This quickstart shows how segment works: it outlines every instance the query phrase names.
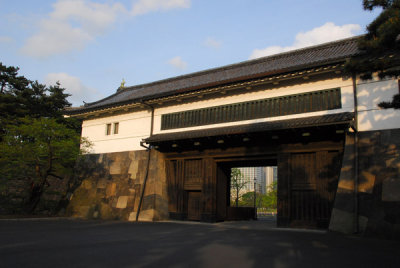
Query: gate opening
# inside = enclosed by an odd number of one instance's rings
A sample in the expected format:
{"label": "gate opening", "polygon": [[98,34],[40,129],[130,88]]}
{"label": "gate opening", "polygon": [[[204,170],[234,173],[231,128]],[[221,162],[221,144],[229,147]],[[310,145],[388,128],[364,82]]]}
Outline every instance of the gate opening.
{"label": "gate opening", "polygon": [[217,165],[217,210],[221,220],[255,220],[255,219],[268,221],[276,225],[277,214],[278,170],[276,156],[265,156],[257,159],[246,158],[238,159],[222,159]]}
{"label": "gate opening", "polygon": [[278,171],[277,166],[252,166],[250,167],[235,167],[231,168],[230,185],[230,207],[242,208],[253,208],[254,212],[254,218],[276,224],[277,209]]}

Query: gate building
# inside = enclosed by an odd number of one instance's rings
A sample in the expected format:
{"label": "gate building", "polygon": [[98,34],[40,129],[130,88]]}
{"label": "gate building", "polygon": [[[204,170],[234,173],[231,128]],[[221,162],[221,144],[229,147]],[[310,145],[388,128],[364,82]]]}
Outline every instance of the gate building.
{"label": "gate building", "polygon": [[238,209],[230,205],[230,169],[236,167],[276,166],[278,177],[278,204],[277,225],[283,227],[327,228],[341,232],[398,233],[400,229],[400,180],[399,175],[400,111],[392,109],[379,109],[378,103],[391,100],[392,96],[399,93],[399,82],[395,79],[374,79],[365,81],[343,73],[343,66],[348,59],[359,54],[355,37],[163,80],[141,85],[120,88],[112,95],[102,100],[67,110],[68,115],[83,119],[82,134],[93,143],[92,152],[86,155],[83,184],[75,191],[68,208],[70,215],[87,218],[95,217],[128,220],[161,220],[166,219],[207,221],[211,222],[247,218],[253,215],[251,210]]}

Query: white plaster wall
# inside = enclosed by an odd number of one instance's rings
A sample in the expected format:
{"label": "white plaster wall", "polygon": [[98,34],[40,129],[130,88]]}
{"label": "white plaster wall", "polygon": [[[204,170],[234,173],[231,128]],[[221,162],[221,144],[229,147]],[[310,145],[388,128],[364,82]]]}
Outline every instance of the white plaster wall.
{"label": "white plaster wall", "polygon": [[391,101],[393,96],[394,95],[399,93],[398,81],[393,79],[385,80],[380,80],[379,79],[364,81],[361,80],[357,82],[358,118],[358,127],[359,131],[367,131],[391,129],[396,128],[400,128],[400,110],[390,109],[382,109],[378,107],[378,104],[383,101]]}
{"label": "white plaster wall", "polygon": [[[151,119],[151,115],[150,111],[142,111],[133,113],[113,116],[102,118],[89,120],[85,120],[82,125],[82,136],[88,138],[93,144],[92,148],[90,153],[102,153],[128,151],[143,150],[144,148],[140,146],[140,141],[149,136],[150,132]],[[119,133],[117,134],[106,135],[106,125],[109,123],[114,124],[112,123],[119,122]]]}
{"label": "white plaster wall", "polygon": [[[186,131],[209,128],[229,126],[272,121],[306,117],[352,111],[354,104],[352,80],[339,78],[316,82],[308,82],[305,80],[303,84],[286,87],[282,87],[271,90],[244,93],[239,95],[231,96],[227,96],[221,95],[221,97],[216,99],[200,101],[161,108],[155,110],[154,127],[154,134]],[[342,105],[342,109],[337,109],[333,110],[308,113],[283,116],[269,118],[265,118],[226,123],[192,127],[167,130],[161,130],[161,115],[171,113],[189,110],[241,102],[275,97],[296,94],[303,92],[309,92],[333,88],[336,88],[341,87]]]}

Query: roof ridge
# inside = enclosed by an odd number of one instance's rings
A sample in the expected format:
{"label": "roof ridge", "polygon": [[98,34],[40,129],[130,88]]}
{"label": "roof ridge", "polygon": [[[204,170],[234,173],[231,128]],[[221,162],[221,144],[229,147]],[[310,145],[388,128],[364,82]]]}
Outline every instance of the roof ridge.
{"label": "roof ridge", "polygon": [[301,51],[312,50],[316,48],[322,49],[328,47],[330,47],[338,43],[346,43],[353,40],[360,38],[362,36],[356,36],[347,38],[328,42],[311,46],[309,46],[275,54],[262,57],[254,59],[248,60],[213,68],[190,73],[168,78],[155,81],[127,87],[119,91],[126,91],[131,89],[134,90],[140,87],[157,84],[169,81],[178,80],[182,78],[196,76],[200,74],[204,74],[216,71],[217,70],[222,70],[231,69],[238,66],[243,65],[248,65],[264,61],[268,59],[281,58],[281,57],[299,53]]}
{"label": "roof ridge", "polygon": [[324,43],[303,47],[288,51],[262,57],[255,59],[253,59],[253,61],[261,59],[274,58],[279,58],[283,56],[294,54],[296,54],[302,51],[310,50],[314,50],[317,48],[320,50],[325,48],[327,47],[331,47],[337,44],[338,43],[342,43],[344,44],[358,39],[363,35],[359,35],[357,36],[349,37],[344,39],[336,40]]}

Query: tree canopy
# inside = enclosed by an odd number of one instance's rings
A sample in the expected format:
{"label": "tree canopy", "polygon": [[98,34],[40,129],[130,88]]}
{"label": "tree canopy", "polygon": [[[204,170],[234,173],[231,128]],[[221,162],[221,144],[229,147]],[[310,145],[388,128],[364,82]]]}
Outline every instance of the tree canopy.
{"label": "tree canopy", "polygon": [[30,185],[30,197],[27,203],[29,213],[33,211],[38,203],[47,185],[50,177],[63,179],[72,172],[79,154],[90,146],[89,142],[80,139],[80,122],[73,118],[65,118],[62,111],[71,105],[67,99],[68,95],[58,82],[55,86],[47,86],[18,75],[19,68],[13,67],[7,67],[0,62],[0,183],[16,180],[27,180]]}
{"label": "tree canopy", "polygon": [[[259,208],[266,208],[270,210],[276,210],[277,208],[277,182],[271,183],[268,187],[267,193],[264,194],[260,193],[256,193],[256,206]],[[254,192],[252,191],[253,192],[248,192],[242,195],[241,199],[239,203],[240,206],[245,206],[250,207],[254,206]]]}
{"label": "tree canopy", "polygon": [[19,68],[11,66],[7,67],[0,62],[0,136],[4,131],[4,126],[11,122],[14,124],[18,124],[20,118],[24,118],[27,116],[34,118],[44,117],[57,119],[58,122],[65,124],[80,132],[80,121],[70,118],[64,118],[63,113],[64,109],[71,106],[67,99],[70,95],[66,93],[64,88],[60,87],[59,83],[53,86],[48,86],[41,84],[37,81],[33,81],[28,79],[23,76],[18,75]]}
{"label": "tree canopy", "polygon": [[20,120],[20,124],[16,125],[6,125],[6,131],[0,144],[0,178],[8,180],[18,179],[27,179],[31,186],[31,194],[28,204],[30,212],[34,210],[45,188],[49,184],[48,180],[50,176],[61,179],[71,174],[78,156],[82,151],[87,149],[91,145],[86,141],[81,141],[80,137],[75,130],[70,128],[63,124],[57,122],[56,119],[43,117],[37,118],[26,117]]}
{"label": "tree canopy", "polygon": [[358,46],[362,53],[360,57],[356,57],[351,60],[348,66],[349,70],[358,74],[361,74],[363,79],[369,79],[372,77],[372,73],[377,72],[381,78],[388,76],[398,76],[400,73],[399,67],[400,63],[400,0],[363,0],[363,6],[365,10],[372,10],[380,7],[383,11],[367,27],[367,32],[359,41]]}
{"label": "tree canopy", "polygon": [[56,118],[62,117],[62,110],[72,105],[67,100],[68,94],[64,93],[65,89],[60,87],[58,83],[54,86],[48,87],[35,81],[29,80],[23,76],[19,76],[18,73],[19,69],[15,67],[8,67],[0,63],[0,113],[2,118],[6,117],[9,118],[14,119],[18,117],[24,117],[28,115],[32,117],[37,118],[42,116]]}
{"label": "tree canopy", "polygon": [[[363,0],[363,9],[371,11],[378,8],[383,10],[367,27],[367,32],[359,41],[358,46],[361,52],[360,55],[351,59],[345,67],[349,73],[360,75],[361,78],[366,80],[372,78],[373,73],[377,73],[380,78],[389,77],[398,77],[400,74],[400,0]],[[378,106],[385,108],[400,108],[400,96],[396,95],[391,102],[384,102]]]}

